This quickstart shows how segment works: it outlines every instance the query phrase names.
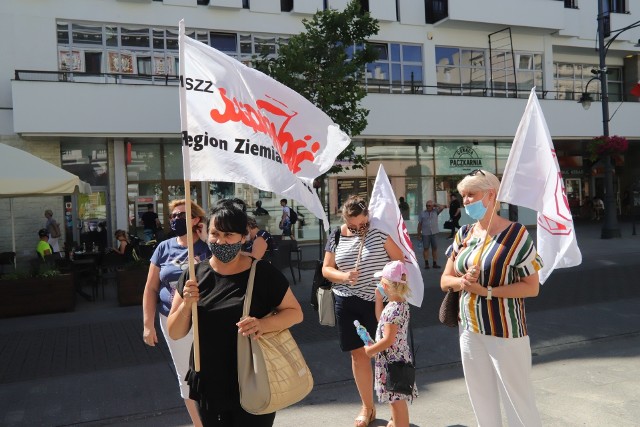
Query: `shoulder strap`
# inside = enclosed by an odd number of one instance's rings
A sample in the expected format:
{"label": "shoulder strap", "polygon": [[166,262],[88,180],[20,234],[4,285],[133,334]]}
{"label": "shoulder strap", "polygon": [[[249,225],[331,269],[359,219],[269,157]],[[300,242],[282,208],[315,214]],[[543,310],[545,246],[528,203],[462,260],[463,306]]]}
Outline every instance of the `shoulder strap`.
{"label": "shoulder strap", "polygon": [[334,240],[336,248],[337,247],[339,243],[341,232],[341,230],[339,226],[338,226],[334,235]]}
{"label": "shoulder strap", "polygon": [[247,284],[247,287],[243,307],[243,318],[249,315],[250,308],[251,304],[255,273],[256,265],[258,261],[257,259],[253,259],[249,277]]}

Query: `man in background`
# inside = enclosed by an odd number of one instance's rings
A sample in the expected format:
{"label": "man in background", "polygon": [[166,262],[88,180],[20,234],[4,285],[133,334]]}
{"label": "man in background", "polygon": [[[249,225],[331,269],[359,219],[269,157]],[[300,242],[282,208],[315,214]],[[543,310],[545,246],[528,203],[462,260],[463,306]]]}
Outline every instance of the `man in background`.
{"label": "man in background", "polygon": [[282,229],[282,234],[283,238],[288,237],[292,240],[294,240],[294,225],[291,220],[291,209],[287,205],[287,199],[281,199],[280,203],[282,207],[282,216],[280,221],[279,228]]}
{"label": "man in background", "polygon": [[154,239],[156,231],[161,227],[158,215],[154,211],[154,204],[150,202],[147,206],[147,212],[143,213],[141,217],[141,220],[143,224],[143,229],[145,243]]}
{"label": "man in background", "polygon": [[428,259],[429,257],[429,249],[431,249],[433,264],[433,268],[437,269],[441,267],[437,262],[437,235],[439,231],[438,220],[438,216],[446,206],[436,204],[431,200],[426,201],[426,208],[420,215],[417,230],[418,235],[422,237],[424,265],[425,270],[430,268]]}
{"label": "man in background", "polygon": [[452,222],[452,226],[450,234],[447,239],[453,239],[456,232],[460,227],[459,221],[461,217],[461,205],[455,193],[451,193],[450,198],[449,213],[450,221]]}

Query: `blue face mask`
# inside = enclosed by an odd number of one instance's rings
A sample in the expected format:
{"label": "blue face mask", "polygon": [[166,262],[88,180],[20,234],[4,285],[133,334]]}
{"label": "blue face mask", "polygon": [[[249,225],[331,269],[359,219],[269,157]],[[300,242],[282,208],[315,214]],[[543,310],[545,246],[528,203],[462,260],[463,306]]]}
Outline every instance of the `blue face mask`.
{"label": "blue face mask", "polygon": [[386,297],[386,293],[385,292],[382,284],[380,283],[377,284],[377,289],[381,295],[382,297]]}
{"label": "blue face mask", "polygon": [[482,219],[485,215],[488,208],[484,206],[482,202],[486,194],[482,199],[472,203],[465,206],[465,210],[467,214],[474,220],[478,220]]}

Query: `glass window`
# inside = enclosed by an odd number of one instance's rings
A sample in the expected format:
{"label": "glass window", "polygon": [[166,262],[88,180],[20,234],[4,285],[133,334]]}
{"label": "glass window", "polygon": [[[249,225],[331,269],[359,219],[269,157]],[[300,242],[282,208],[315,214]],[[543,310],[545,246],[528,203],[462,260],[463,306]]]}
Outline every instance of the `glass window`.
{"label": "glass window", "polygon": [[163,155],[164,161],[164,175],[165,179],[184,179],[182,158],[181,143],[177,140],[175,144],[163,144],[164,151]]}
{"label": "glass window", "polygon": [[153,29],[153,49],[164,50],[165,48],[165,30],[163,29]]}
{"label": "glass window", "polygon": [[121,46],[125,47],[143,47],[150,48],[150,43],[149,28],[143,27],[121,27]]}
{"label": "glass window", "polygon": [[166,32],[166,48],[169,50],[179,50],[178,36],[178,32],[177,28],[176,30],[167,29]]}
{"label": "glass window", "polygon": [[118,27],[114,26],[106,26],[105,29],[106,41],[106,45],[112,47],[118,46]]}
{"label": "glass window", "polygon": [[131,160],[127,167],[127,177],[129,181],[160,180],[161,178],[161,167],[160,144],[146,144],[132,143],[131,152]]}
{"label": "glass window", "polygon": [[[409,61],[414,62],[418,62],[422,63],[422,50],[420,46],[416,45],[402,45],[402,60],[406,62]],[[398,59],[392,58],[393,61],[398,61]],[[391,46],[397,46],[396,44]]]}
{"label": "glass window", "polygon": [[72,24],[72,43],[77,44],[102,45],[102,26],[93,26],[77,24]]}
{"label": "glass window", "polygon": [[57,25],[57,43],[60,44],[68,44],[69,42],[69,32],[68,23],[64,22],[58,22]]}
{"label": "glass window", "polygon": [[93,186],[108,186],[107,147],[106,142],[99,142],[85,141],[81,143],[61,143],[62,168],[67,171],[76,175],[82,180]]}
{"label": "glass window", "polygon": [[274,56],[276,52],[276,47],[275,43],[276,41],[275,37],[254,36],[255,49],[255,53],[261,55],[264,53]]}
{"label": "glass window", "polygon": [[138,74],[150,75],[153,74],[151,57],[149,56],[141,56],[139,55],[136,57],[137,63]]}

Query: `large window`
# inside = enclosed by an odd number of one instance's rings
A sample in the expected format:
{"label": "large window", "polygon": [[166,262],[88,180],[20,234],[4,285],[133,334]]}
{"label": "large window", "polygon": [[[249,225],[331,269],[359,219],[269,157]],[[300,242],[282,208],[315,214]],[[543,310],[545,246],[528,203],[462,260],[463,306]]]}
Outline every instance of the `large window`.
{"label": "large window", "polygon": [[[587,91],[590,93],[593,100],[600,101],[601,91],[601,83],[599,79],[595,78],[597,74],[593,72],[599,68],[597,65],[556,62],[554,65],[554,87],[557,99],[579,100],[583,92]],[[609,97],[609,101],[622,101],[623,97],[623,77],[621,68],[608,68],[607,74]]]}
{"label": "large window", "polygon": [[436,65],[438,92],[444,94],[483,96],[492,89],[494,96],[503,96],[512,97],[516,95],[516,87],[519,97],[528,97],[530,91],[533,86],[542,87],[543,78],[542,69],[542,55],[538,53],[524,52],[516,52],[512,55],[511,51],[492,50],[489,62],[489,52],[484,49],[480,49],[438,46],[436,50]]}
{"label": "large window", "polygon": [[365,72],[365,81],[368,91],[411,93],[415,91],[415,88],[423,84],[423,62],[422,47],[419,45],[415,45],[392,43],[371,43],[372,47],[378,51],[378,59],[374,62],[367,64]]}

